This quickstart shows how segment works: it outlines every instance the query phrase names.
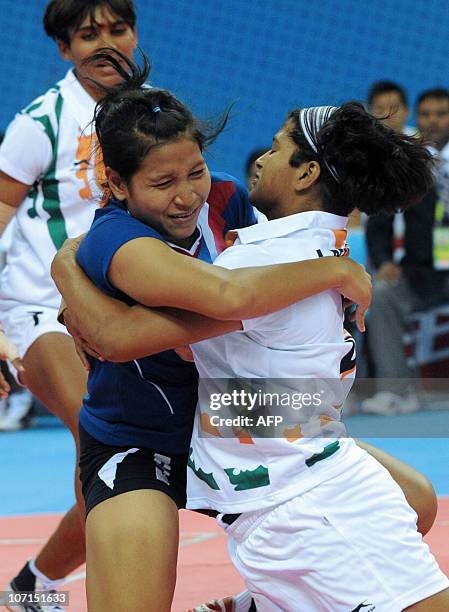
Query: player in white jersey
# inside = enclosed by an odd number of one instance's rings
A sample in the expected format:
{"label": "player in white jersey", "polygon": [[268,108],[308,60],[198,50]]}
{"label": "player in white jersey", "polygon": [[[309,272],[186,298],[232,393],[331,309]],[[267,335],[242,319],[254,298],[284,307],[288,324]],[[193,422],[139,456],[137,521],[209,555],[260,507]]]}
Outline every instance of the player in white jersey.
{"label": "player in white jersey", "polygon": [[[0,357],[10,359],[19,368],[20,380],[55,414],[61,418],[73,434],[78,448],[78,414],[86,388],[86,375],[77,358],[72,339],[68,336],[64,327],[57,322],[58,294],[50,275],[50,264],[57,250],[67,237],[78,235],[89,228],[98,205],[103,169],[91,123],[96,102],[104,94],[87,77],[106,87],[116,84],[119,78],[117,73],[99,64],[91,66],[88,75],[82,68],[82,61],[98,49],[107,45],[115,47],[131,58],[136,45],[135,14],[132,0],[52,0],[47,6],[44,18],[45,32],[54,39],[63,58],[73,64],[65,77],[17,115],[8,128],[0,152],[0,227],[2,231],[14,215],[16,220],[6,266],[1,279],[0,306],[2,324],[12,346],[4,336],[0,336]],[[34,562],[26,566],[13,582],[16,590],[33,590],[36,577],[50,587],[52,580],[61,578],[85,560],[84,536],[76,505],[68,514],[49,543]],[[82,505],[78,475],[76,475],[77,500]]]}
{"label": "player in white jersey", "polygon": [[[321,419],[330,427],[338,428],[339,409],[331,405],[319,412],[319,419],[290,428],[288,439],[266,441],[267,445],[258,452],[257,465],[250,453],[256,449],[257,441],[246,431],[236,439],[227,440],[215,438],[195,439],[190,463],[193,471],[192,506],[224,512],[245,511],[237,526],[245,519],[259,523],[266,517],[252,516],[254,507],[283,507],[282,501],[294,499],[302,492],[322,490],[324,482],[334,482],[344,474],[345,466],[349,470],[360,463],[366,468],[364,474],[373,469],[375,486],[387,482],[401,516],[398,524],[402,530],[405,523],[409,539],[405,553],[421,557],[427,583],[413,595],[419,599],[446,587],[448,581],[438,572],[428,550],[417,544],[415,518],[401,492],[384,470],[371,460],[349,440],[322,440]],[[283,312],[244,323],[244,333],[232,334],[228,337],[230,345],[222,352],[226,338],[218,340],[215,351],[213,341],[206,341],[203,346],[210,347],[204,362],[198,361],[200,372],[222,377],[241,376],[304,376],[328,378],[350,375],[353,368],[353,345],[344,341],[340,302],[331,291]],[[341,238],[344,232],[341,216],[353,209],[351,205],[340,201],[336,210],[295,215],[297,203],[293,192],[287,200],[287,209],[273,210],[273,215],[289,217],[239,232],[245,245],[245,257],[257,266],[268,262],[268,246],[274,247],[274,260],[317,257],[331,251],[338,255],[344,254]],[[60,285],[74,310],[83,309],[78,296],[81,290],[86,301],[81,316],[75,317],[77,325],[87,316],[80,339],[84,336],[94,343],[94,356],[106,348],[109,358],[115,360],[128,359],[150,348],[154,341],[154,320],[149,312],[136,309],[134,320],[124,308],[99,295],[70,265],[59,270]],[[374,137],[375,144],[386,146],[387,164],[393,160],[392,176],[399,175],[404,166],[409,174],[413,167],[415,180],[414,185],[399,183],[398,189],[388,183],[379,191],[380,202],[361,196],[360,207],[371,213],[383,204],[385,210],[392,209],[383,200],[387,192],[393,202],[399,201],[405,206],[427,189],[431,179],[428,156],[418,143],[404,139],[395,140],[389,131],[377,133],[378,123],[369,117],[368,128],[373,120],[373,133],[366,135]],[[263,598],[277,568],[268,569],[273,560],[267,562],[266,572],[260,568],[260,583],[248,580],[259,605],[269,610],[332,609],[337,599],[346,611],[359,593],[346,591],[348,578],[341,588],[333,582],[329,588],[317,592],[317,581],[303,587],[301,594],[305,601],[298,600],[298,593],[291,591],[288,578],[295,573],[294,559],[287,559],[283,566],[285,573],[271,589],[280,594],[275,603]],[[320,166],[313,150],[304,175],[302,161],[292,156],[290,165],[284,151],[276,171],[266,175],[261,187],[271,205],[277,198],[276,189],[285,195],[293,177],[300,182],[303,210],[320,210],[319,194],[326,189],[336,171],[333,165]],[[362,118],[361,131],[365,139],[367,116],[360,106],[346,107],[345,120],[349,111],[354,113],[353,121]],[[239,258],[240,245],[237,250],[231,249],[218,260],[222,266]],[[321,337],[317,343],[316,310],[318,306],[323,327]],[[329,604],[328,608],[296,607],[297,600],[307,605],[312,602]],[[368,542],[377,536],[378,523],[367,526]],[[365,593],[372,593],[373,586],[370,574],[364,574]],[[397,590],[404,598],[403,587],[409,588],[411,576],[407,576]],[[170,320],[164,322],[164,339],[172,331]],[[267,155],[275,160],[279,150],[279,142]],[[389,599],[387,609],[397,610],[401,604],[399,600],[393,604]],[[353,534],[355,539],[366,535],[358,525]],[[290,340],[300,354],[284,350]],[[205,427],[211,432],[220,432],[213,423],[208,422]],[[349,483],[357,490],[356,476],[352,472]],[[223,517],[223,525],[236,518],[234,514]],[[344,169],[347,151],[337,160]],[[321,170],[327,181],[316,185]],[[311,429],[315,429],[315,439],[301,439],[301,435],[312,436]],[[269,457],[270,452],[272,457],[268,468],[260,462]],[[295,543],[294,531],[286,535],[287,540]],[[288,557],[288,551],[281,549],[278,558]],[[330,565],[331,571],[339,560],[331,557]],[[286,244],[276,244],[279,234],[285,240]],[[267,550],[253,551],[253,559]],[[270,541],[276,542],[277,534],[269,534]],[[247,567],[239,565],[242,574],[246,576]],[[308,359],[306,363],[299,361],[303,353]],[[346,391],[337,389],[341,396],[340,403]],[[108,341],[117,329],[112,345]],[[288,601],[295,601],[295,608],[289,607]],[[364,171],[372,181],[368,166]],[[390,589],[388,596],[394,597],[396,593]],[[247,463],[240,471],[241,460]],[[305,565],[311,562],[305,555]],[[314,567],[316,573],[324,568]],[[98,338],[98,328],[103,328]],[[277,357],[270,361],[270,354]],[[300,329],[303,322],[306,330]],[[355,601],[354,608],[361,602]]]}
{"label": "player in white jersey", "polygon": [[[219,522],[227,531],[231,557],[261,611],[294,610],[341,612],[364,608],[378,612],[449,609],[449,580],[445,577],[416,529],[416,517],[392,477],[339,430],[339,412],[349,385],[343,384],[355,372],[355,348],[344,332],[342,307],[335,292],[325,292],[268,317],[242,322],[243,332],[208,340],[191,346],[200,375],[208,383],[200,393],[188,472],[188,507],[216,510]],[[417,200],[409,178],[420,181],[426,157],[421,146],[417,149],[411,138],[398,136],[368,115],[360,105],[348,103],[339,108],[321,107],[293,111],[274,139],[272,149],[257,161],[258,171],[250,195],[255,205],[268,217],[269,223],[239,231],[236,245],[217,258],[216,264],[230,268],[262,264],[268,257],[277,262],[318,257],[328,253],[343,255],[346,217],[355,207],[368,214],[391,212],[395,202],[404,208]],[[312,397],[306,405],[300,396],[295,427],[291,408],[296,389],[291,380],[272,382],[266,390],[286,391],[290,401],[274,410],[281,418],[276,437],[264,437],[263,428],[246,427],[235,431],[213,413],[237,381],[231,380],[212,397],[208,379],[307,379],[298,389]],[[337,385],[329,393],[325,385],[331,380]],[[257,417],[240,406],[240,414]]]}

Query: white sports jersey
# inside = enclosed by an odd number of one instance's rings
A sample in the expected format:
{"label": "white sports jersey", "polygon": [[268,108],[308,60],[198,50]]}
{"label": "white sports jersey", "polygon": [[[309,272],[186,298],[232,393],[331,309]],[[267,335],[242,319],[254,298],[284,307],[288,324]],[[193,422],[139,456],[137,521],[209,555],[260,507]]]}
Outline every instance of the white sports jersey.
{"label": "white sports jersey", "polygon": [[0,149],[0,170],[20,182],[31,185],[28,195],[18,208],[11,247],[8,253],[7,264],[1,279],[1,309],[8,309],[20,304],[38,304],[58,308],[60,297],[50,275],[50,264],[57,250],[67,237],[74,237],[89,229],[100,195],[100,186],[103,179],[103,168],[92,124],[95,102],[82,87],[71,69],[65,78],[33,102],[18,115],[9,126]]}
{"label": "white sports jersey", "polygon": [[[330,290],[314,296],[267,316],[244,321],[242,331],[196,343],[192,347],[200,378],[200,396],[193,433],[188,475],[188,508],[211,508],[225,513],[246,512],[274,505],[293,497],[342,472],[350,464],[354,442],[344,436],[344,428],[340,421],[340,411],[355,374],[355,344],[343,327],[342,295]],[[346,255],[346,218],[322,212],[305,212],[239,230],[236,244],[216,258],[215,265],[232,268],[298,261],[329,255]],[[226,384],[215,379],[259,379],[264,392],[287,392],[288,400],[277,413],[286,417],[272,438],[254,436],[250,426],[257,424],[257,411],[252,413],[253,423],[240,422],[231,428],[218,419],[227,414],[222,406],[214,413],[211,409],[211,391],[226,389]],[[304,393],[295,414],[290,410],[298,380]]]}

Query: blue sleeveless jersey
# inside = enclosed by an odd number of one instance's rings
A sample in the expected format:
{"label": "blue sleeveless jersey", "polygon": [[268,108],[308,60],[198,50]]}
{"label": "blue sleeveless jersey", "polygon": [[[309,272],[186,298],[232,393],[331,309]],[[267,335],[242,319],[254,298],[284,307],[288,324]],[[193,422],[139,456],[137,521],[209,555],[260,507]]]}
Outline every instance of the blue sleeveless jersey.
{"label": "blue sleeveless jersey", "polygon": [[[101,362],[92,358],[87,391],[80,414],[80,423],[90,434],[103,443],[112,445],[145,447],[170,453],[188,452],[197,398],[197,373],[194,365],[179,358],[175,352],[171,350],[140,359],[124,363]],[[78,252],[78,262],[94,284],[107,294],[130,304],[136,303],[123,293],[112,286],[108,280],[108,270],[114,253],[126,242],[141,237],[150,237],[164,241],[161,235],[149,226],[129,215],[123,203],[112,199],[106,207],[97,211],[92,225]],[[232,177],[222,173],[212,173],[212,186],[208,199],[201,212],[198,222],[202,235],[195,257],[211,263],[225,247],[224,236],[228,230],[253,225],[257,221],[244,186]]]}

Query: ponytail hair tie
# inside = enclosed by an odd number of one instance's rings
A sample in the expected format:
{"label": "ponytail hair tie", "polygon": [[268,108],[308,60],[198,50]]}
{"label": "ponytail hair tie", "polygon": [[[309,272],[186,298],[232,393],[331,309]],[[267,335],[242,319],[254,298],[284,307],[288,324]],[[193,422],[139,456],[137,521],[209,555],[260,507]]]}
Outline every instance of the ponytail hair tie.
{"label": "ponytail hair tie", "polygon": [[153,109],[153,112],[156,113],[161,112],[161,108],[159,106],[155,106]]}

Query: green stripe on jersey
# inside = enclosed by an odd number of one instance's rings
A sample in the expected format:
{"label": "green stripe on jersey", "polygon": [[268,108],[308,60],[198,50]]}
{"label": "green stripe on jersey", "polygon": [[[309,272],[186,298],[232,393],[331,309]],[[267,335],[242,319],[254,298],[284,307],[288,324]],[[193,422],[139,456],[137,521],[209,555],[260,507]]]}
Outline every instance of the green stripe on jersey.
{"label": "green stripe on jersey", "polygon": [[35,119],[41,122],[49,137],[52,145],[53,153],[53,159],[46,173],[42,179],[42,190],[44,198],[43,204],[43,208],[49,215],[47,223],[51,239],[56,249],[59,249],[68,237],[64,218],[61,209],[58,180],[56,177],[56,167],[58,156],[59,132],[59,126],[63,103],[63,99],[60,93],[57,98],[55,106],[56,122],[56,131],[54,131],[47,116],[40,117]]}
{"label": "green stripe on jersey", "polygon": [[48,137],[50,141],[52,148],[54,154],[55,152],[55,148],[56,136],[52,125],[50,119],[51,118],[47,115],[37,117],[33,117],[33,120],[39,122],[43,126],[44,130]]}
{"label": "green stripe on jersey", "polygon": [[197,468],[193,459],[192,458],[193,449],[191,447],[190,449],[188,463],[188,467],[191,468],[198,478],[207,484],[211,489],[216,490],[221,490],[215,479],[212,472],[208,473],[204,472],[201,468]]}
{"label": "green stripe on jersey", "polygon": [[34,103],[31,104],[22,111],[24,113],[29,114],[40,107],[44,101],[44,99],[42,99],[38,102]]}
{"label": "green stripe on jersey", "polygon": [[309,467],[322,460],[327,458],[335,453],[340,447],[339,441],[334,442],[324,447],[323,451],[321,453],[315,454],[305,461],[306,465]]}
{"label": "green stripe on jersey", "polygon": [[[30,114],[41,106],[45,100],[45,96],[41,96],[39,100],[34,102],[32,102],[25,108],[21,111],[23,113]],[[56,84],[46,93],[58,93],[60,89],[60,85]]]}
{"label": "green stripe on jersey", "polygon": [[234,470],[238,468],[226,468],[224,470],[228,477],[231,484],[236,485],[234,491],[240,491],[258,488],[270,485],[269,473],[267,467],[260,465],[254,470],[241,470],[238,474],[234,474]]}

